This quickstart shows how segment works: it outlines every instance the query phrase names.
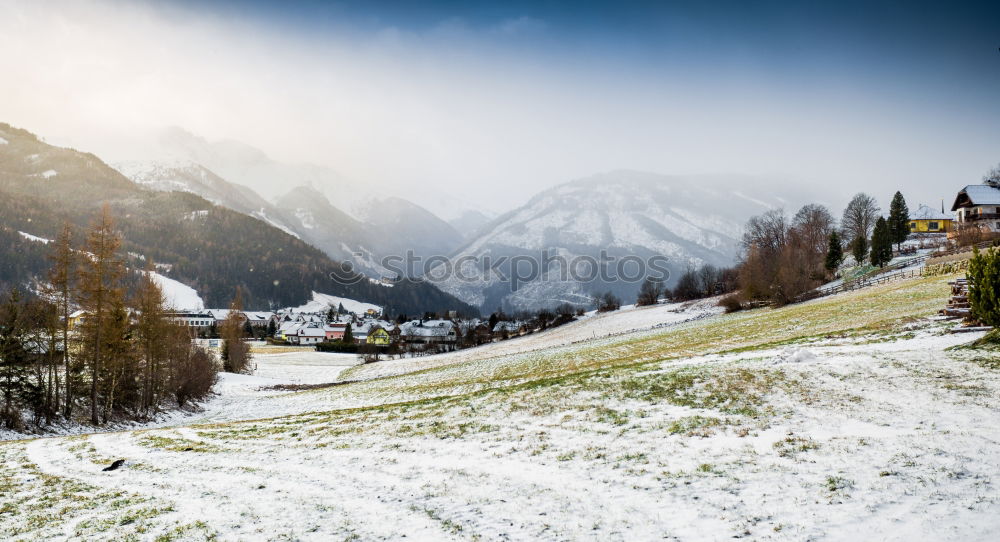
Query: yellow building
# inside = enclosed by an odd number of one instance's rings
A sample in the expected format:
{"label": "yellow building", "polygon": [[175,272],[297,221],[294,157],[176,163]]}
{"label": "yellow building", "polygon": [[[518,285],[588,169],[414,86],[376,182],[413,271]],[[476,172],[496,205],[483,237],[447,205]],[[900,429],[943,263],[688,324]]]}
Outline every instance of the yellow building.
{"label": "yellow building", "polygon": [[70,314],[68,320],[68,328],[70,331],[74,331],[81,327],[88,314],[82,310],[77,310]]}
{"label": "yellow building", "polygon": [[391,338],[389,333],[385,329],[378,327],[369,332],[366,342],[368,344],[379,346],[389,346],[391,343]]}
{"label": "yellow building", "polygon": [[954,227],[954,218],[949,215],[925,205],[920,205],[916,210],[910,214],[910,233],[944,233],[952,231]]}

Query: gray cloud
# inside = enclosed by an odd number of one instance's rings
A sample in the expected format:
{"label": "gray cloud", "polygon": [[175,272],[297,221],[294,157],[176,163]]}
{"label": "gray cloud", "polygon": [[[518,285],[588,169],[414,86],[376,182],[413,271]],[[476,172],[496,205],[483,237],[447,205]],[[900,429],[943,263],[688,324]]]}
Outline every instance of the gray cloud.
{"label": "gray cloud", "polygon": [[879,86],[883,75],[861,81],[814,78],[802,83],[746,59],[729,66],[702,65],[688,58],[652,65],[608,53],[569,55],[531,48],[525,36],[545,36],[551,23],[526,16],[500,20],[486,27],[448,19],[423,31],[384,25],[373,31],[352,29],[347,23],[321,36],[248,19],[230,19],[185,8],[118,2],[24,2],[6,1],[0,21],[0,118],[47,136],[50,142],[94,151],[112,161],[146,157],[156,129],[174,124],[212,140],[235,139],[259,147],[278,160],[324,164],[359,182],[374,183],[445,214],[458,211],[454,202],[465,199],[492,211],[504,211],[551,184],[616,168],[640,169],[669,174],[740,173],[812,185],[835,207],[860,190],[869,190],[887,203],[892,191],[901,186],[915,203],[950,197],[959,185],[977,181],[983,170],[997,160],[1000,137],[990,121],[958,103],[936,104],[916,95],[901,100],[894,85]]}

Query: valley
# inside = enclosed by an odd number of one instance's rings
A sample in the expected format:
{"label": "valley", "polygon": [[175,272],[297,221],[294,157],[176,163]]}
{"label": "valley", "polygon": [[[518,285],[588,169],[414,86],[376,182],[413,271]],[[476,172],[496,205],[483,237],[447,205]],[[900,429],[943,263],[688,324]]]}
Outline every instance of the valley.
{"label": "valley", "polygon": [[[951,325],[931,317],[945,300],[947,276],[909,280],[787,307],[724,315],[679,305],[625,310],[549,332],[458,353],[367,365],[299,354],[260,355],[257,377],[225,376],[203,413],[164,428],[11,442],[0,445],[7,487],[0,508],[15,511],[3,525],[5,537],[78,536],[114,539],[128,532],[161,539],[241,538],[266,533],[300,539],[358,538],[599,538],[664,537],[696,540],[735,536],[771,540],[852,539],[860,535],[900,541],[920,533],[944,540],[980,538],[994,528],[1000,503],[989,489],[1000,465],[994,423],[1000,378],[977,350],[951,350],[977,335],[946,333]],[[339,380],[352,383],[298,392],[267,391],[274,382],[316,383]],[[117,457],[127,460],[122,470],[106,474],[100,470]],[[42,501],[35,491],[42,483],[56,491]],[[585,339],[599,327],[610,333]]]}

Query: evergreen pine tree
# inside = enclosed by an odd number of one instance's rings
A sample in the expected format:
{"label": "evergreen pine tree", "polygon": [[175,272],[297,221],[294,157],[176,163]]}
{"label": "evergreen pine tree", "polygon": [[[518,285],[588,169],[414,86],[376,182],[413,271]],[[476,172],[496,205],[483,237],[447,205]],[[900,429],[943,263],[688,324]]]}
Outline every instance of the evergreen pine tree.
{"label": "evergreen pine tree", "polygon": [[872,237],[870,258],[872,265],[882,267],[892,259],[892,240],[887,221],[883,218],[879,216],[874,228]]}
{"label": "evergreen pine tree", "polygon": [[868,242],[865,237],[859,236],[852,240],[851,245],[851,250],[857,264],[858,265],[862,265],[865,260],[865,256],[868,251]]}
{"label": "evergreen pine tree", "polygon": [[354,342],[353,334],[352,331],[352,327],[350,323],[348,323],[345,328],[343,337],[342,338],[342,342],[350,344]]}
{"label": "evergreen pine tree", "polygon": [[836,230],[835,230],[830,233],[828,250],[825,262],[825,268],[831,272],[835,272],[839,267],[843,260],[843,249],[839,235]]}
{"label": "evergreen pine tree", "polygon": [[995,247],[983,252],[974,247],[973,257],[969,262],[967,274],[969,289],[969,298],[972,315],[982,324],[996,327],[1000,325],[1000,252]]}
{"label": "evergreen pine tree", "polygon": [[890,205],[890,211],[888,221],[888,226],[890,243],[895,243],[898,248],[907,238],[910,232],[909,227],[909,211],[904,198],[901,192],[897,191],[894,196]]}
{"label": "evergreen pine tree", "polygon": [[25,326],[20,297],[16,290],[12,289],[0,310],[0,394],[2,401],[0,408],[0,424],[7,429],[23,430],[23,423],[19,406],[19,401],[28,384],[28,353],[25,348],[24,334]]}

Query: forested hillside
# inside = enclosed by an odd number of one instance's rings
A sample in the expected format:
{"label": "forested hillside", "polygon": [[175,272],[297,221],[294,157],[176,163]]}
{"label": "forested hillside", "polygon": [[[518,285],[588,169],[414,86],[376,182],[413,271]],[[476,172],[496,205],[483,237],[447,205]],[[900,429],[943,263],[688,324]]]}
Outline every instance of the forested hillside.
{"label": "forested hillside", "polygon": [[123,238],[122,250],[134,259],[146,257],[166,266],[163,273],[195,288],[209,306],[226,306],[238,285],[243,289],[246,307],[254,309],[298,305],[310,299],[312,290],[384,305],[390,313],[415,313],[455,309],[472,312],[471,307],[425,283],[402,283],[389,288],[362,279],[351,285],[331,279],[330,273],[340,271],[340,265],[312,246],[256,218],[219,207],[198,196],[179,192],[154,192],[138,186],[91,154],[47,145],[32,133],[0,123],[0,241],[0,284],[25,288],[47,268],[45,244],[22,237],[18,231],[51,240],[64,220],[72,223],[81,233],[104,202],[109,203]]}

